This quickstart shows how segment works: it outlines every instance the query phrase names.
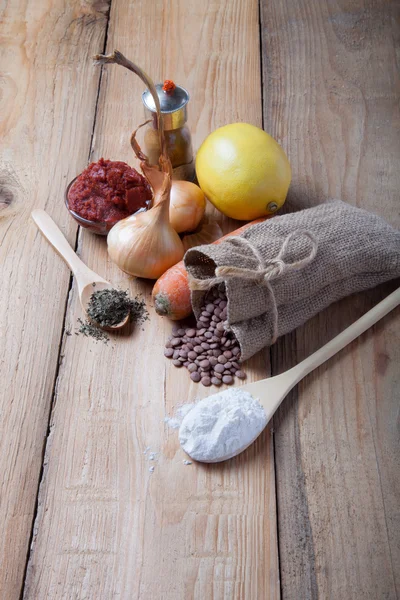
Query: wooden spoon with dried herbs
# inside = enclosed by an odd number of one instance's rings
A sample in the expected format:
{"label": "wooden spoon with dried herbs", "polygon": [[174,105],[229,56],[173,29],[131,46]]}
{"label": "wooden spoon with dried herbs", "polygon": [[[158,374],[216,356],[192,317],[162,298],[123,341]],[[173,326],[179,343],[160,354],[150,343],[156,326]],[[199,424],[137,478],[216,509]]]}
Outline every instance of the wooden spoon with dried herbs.
{"label": "wooden spoon with dried herbs", "polygon": [[37,226],[56,251],[64,260],[68,264],[76,279],[81,306],[90,320],[101,328],[114,331],[123,327],[128,323],[136,306],[135,300],[130,299],[126,292],[114,289],[111,284],[87,267],[77,256],[60,230],[52,219],[44,210],[37,209],[32,212],[32,217]]}

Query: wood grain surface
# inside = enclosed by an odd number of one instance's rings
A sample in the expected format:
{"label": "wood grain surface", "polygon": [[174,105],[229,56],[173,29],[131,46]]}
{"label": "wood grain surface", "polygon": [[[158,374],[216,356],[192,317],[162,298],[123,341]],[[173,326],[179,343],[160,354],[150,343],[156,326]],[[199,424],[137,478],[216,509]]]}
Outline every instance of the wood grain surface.
{"label": "wood grain surface", "polygon": [[0,299],[0,474],[0,598],[6,600],[19,598],[22,587],[36,502],[55,376],[59,360],[59,347],[70,277],[69,273],[30,220],[31,209],[44,207],[56,220],[71,243],[75,240],[76,228],[72,220],[67,218],[63,202],[63,192],[69,179],[86,164],[90,143],[99,76],[92,68],[90,57],[103,43],[106,21],[106,3],[93,8],[78,1],[15,1],[0,5],[1,32],[0,37],[0,269],[1,286]]}
{"label": "wood grain surface", "polygon": [[[172,324],[158,317],[150,306],[150,320],[129,335],[119,335],[107,346],[74,335],[63,339],[64,358],[59,371],[55,404],[47,445],[32,550],[28,566],[25,599],[59,598],[196,600],[275,599],[280,597],[272,440],[268,429],[254,446],[237,459],[221,465],[184,464],[185,455],[179,448],[177,433],[163,422],[180,404],[210,393],[189,380],[188,373],[177,370],[163,356],[163,345]],[[240,119],[261,125],[261,104],[258,2],[254,1],[186,2],[143,2],[113,1],[106,50],[117,48],[143,66],[157,80],[171,77],[192,91],[190,123],[196,147],[214,127]],[[144,85],[130,73],[114,65],[103,69],[92,151],[93,160],[102,157],[132,161],[129,133],[143,118],[140,96]],[[80,232],[79,251],[84,261],[113,283],[144,294],[149,306],[151,285],[135,282],[122,274],[107,258],[105,240]],[[248,364],[250,378],[261,378],[269,373],[268,352]],[[73,328],[80,313],[74,285],[66,316],[66,328]],[[150,452],[156,453],[154,460],[149,460]]]}
{"label": "wood grain surface", "polygon": [[[0,3],[0,368],[0,600],[288,600],[396,600],[400,593],[399,389],[400,325],[398,309],[302,382],[284,402],[272,426],[242,455],[221,465],[184,464],[176,433],[164,421],[180,404],[210,394],[169,363],[161,353],[172,324],[153,313],[150,283],[131,280],[108,261],[105,239],[78,230],[62,204],[65,184],[85,167],[88,159],[109,158],[134,162],[128,134],[144,119],[140,98],[143,85],[134,75],[117,66],[95,67],[90,59],[95,53],[117,48],[146,69],[154,79],[173,78],[191,91],[189,122],[196,150],[209,132],[228,122],[245,121],[264,126],[286,149],[293,169],[293,181],[285,210],[311,206],[335,196],[380,214],[399,227],[400,85],[398,68],[400,5],[390,0],[317,0],[293,2],[286,0],[136,0],[11,1]],[[108,346],[74,334],[82,311],[68,270],[28,218],[36,207],[46,208],[89,267],[116,285],[145,296],[151,318],[144,325],[113,336]],[[246,364],[251,380],[292,367],[346,327],[399,284],[393,283],[339,302]],[[222,219],[224,231],[235,228],[233,221]]]}
{"label": "wood grain surface", "polygon": [[[298,386],[281,408],[275,422],[275,453],[282,598],[289,600],[308,599],[396,599],[400,589],[400,562],[399,401],[400,319],[396,310]],[[261,4],[265,128],[280,141],[288,152],[293,170],[293,182],[289,198],[290,208],[308,207],[334,196],[376,212],[398,227],[400,223],[399,204],[400,178],[398,164],[400,153],[399,110],[400,85],[396,55],[398,51],[400,6],[395,2],[331,1],[293,2],[273,0]],[[394,289],[396,284],[388,284],[376,290],[341,301],[290,335],[280,340],[272,350],[272,370],[275,375],[294,365],[333,337]]]}

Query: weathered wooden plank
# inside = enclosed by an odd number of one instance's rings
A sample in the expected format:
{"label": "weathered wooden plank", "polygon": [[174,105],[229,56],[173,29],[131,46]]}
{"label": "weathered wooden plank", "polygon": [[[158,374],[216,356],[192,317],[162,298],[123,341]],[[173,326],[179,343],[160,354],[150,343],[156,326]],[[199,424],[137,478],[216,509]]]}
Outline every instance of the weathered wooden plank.
{"label": "weathered wooden plank", "polygon": [[0,366],[2,383],[0,397],[0,597],[9,600],[19,598],[26,564],[46,436],[69,280],[68,270],[60,267],[60,261],[29,219],[33,207],[44,207],[58,222],[71,243],[75,241],[76,227],[66,216],[63,195],[67,180],[86,163],[90,145],[99,74],[93,71],[90,58],[94,51],[102,48],[107,20],[107,2],[93,6],[76,1],[17,2],[2,3],[1,15],[0,52],[1,89],[0,98],[0,265],[1,275],[0,315]]}
{"label": "weathered wooden plank", "polygon": [[[67,339],[57,385],[57,397],[46,454],[44,477],[39,498],[37,529],[27,575],[26,598],[100,598],[184,600],[279,599],[275,496],[272,444],[269,430],[250,451],[232,461],[218,466],[184,465],[176,434],[162,422],[181,403],[210,392],[190,382],[186,372],[179,371],[164,359],[162,347],[172,325],[151,312],[150,321],[129,336],[119,335],[110,346],[96,345],[92,340],[74,336]],[[108,51],[116,47],[143,66],[156,79],[168,77],[184,84],[192,93],[190,122],[196,147],[213,128],[239,119],[261,124],[258,3],[254,1],[156,2],[113,0],[108,40]],[[111,65],[103,71],[93,155],[132,161],[128,134],[144,118],[139,95],[144,86],[131,74]],[[79,248],[85,262],[115,284],[144,292],[149,303],[151,285],[129,280],[107,259],[105,241],[82,231]],[[268,358],[259,356],[249,364],[250,377],[261,377],[269,371]],[[72,327],[80,313],[74,287],[67,315],[67,325]],[[148,447],[158,454],[153,462],[144,451]]]}
{"label": "weathered wooden plank", "polygon": [[[398,417],[399,395],[399,311],[389,316],[301,384],[286,401],[275,420],[275,447],[282,596],[287,600],[303,598],[338,599],[397,598],[400,583],[399,444]],[[399,31],[399,5],[392,2],[367,3],[361,0],[293,2],[262,2],[262,31],[265,127],[286,147],[293,169],[293,181],[289,200],[292,208],[314,205],[330,197],[337,197],[379,213],[397,226],[400,222],[398,201],[400,140],[398,115],[399,79],[396,54]],[[274,373],[281,372],[309,355],[379,301],[393,288],[391,284],[340,302],[276,344],[272,352]]]}

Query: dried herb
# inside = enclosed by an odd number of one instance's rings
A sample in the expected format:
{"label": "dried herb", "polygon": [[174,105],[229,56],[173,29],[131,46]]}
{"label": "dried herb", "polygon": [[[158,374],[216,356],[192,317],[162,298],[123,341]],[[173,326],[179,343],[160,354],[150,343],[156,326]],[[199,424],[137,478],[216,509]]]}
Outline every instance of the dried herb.
{"label": "dried herb", "polygon": [[130,300],[126,292],[113,289],[107,289],[103,290],[98,290],[92,294],[87,308],[87,312],[90,319],[102,327],[111,327],[120,323],[127,317],[130,309]]}
{"label": "dried herb", "polygon": [[90,319],[102,327],[111,327],[123,321],[129,315],[130,321],[141,323],[148,318],[148,315],[144,300],[141,300],[137,297],[133,299],[129,297],[127,291],[113,289],[97,290],[92,294],[88,305],[87,312]]}
{"label": "dried herb", "polygon": [[145,301],[137,296],[136,295],[135,299],[131,300],[130,315],[130,322],[134,322],[140,324],[144,323],[145,321],[149,320],[149,314],[146,307]]}
{"label": "dried herb", "polygon": [[[102,341],[106,344],[110,339],[108,335],[101,327],[111,327],[121,322],[129,315],[129,321],[141,324],[149,318],[148,311],[147,312],[145,301],[137,296],[133,299],[129,297],[128,292],[115,289],[96,290],[92,295],[88,304],[87,312],[90,320],[83,321],[78,318],[79,328],[75,333],[77,335],[81,334],[87,337],[91,337],[98,341]],[[66,335],[71,335],[69,331]]]}
{"label": "dried herb", "polygon": [[94,325],[88,321],[83,321],[79,318],[77,319],[80,324],[79,331],[75,333],[78,335],[80,333],[87,337],[93,337],[95,340],[100,341],[107,343],[110,339],[108,335],[105,331]]}

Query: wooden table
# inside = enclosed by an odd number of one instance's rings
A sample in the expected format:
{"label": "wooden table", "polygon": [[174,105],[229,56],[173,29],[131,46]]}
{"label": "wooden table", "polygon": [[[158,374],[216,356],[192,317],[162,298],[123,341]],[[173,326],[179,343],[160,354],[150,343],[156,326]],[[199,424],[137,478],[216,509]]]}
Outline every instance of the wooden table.
{"label": "wooden table", "polygon": [[[264,127],[285,147],[294,175],[287,205],[293,209],[317,204],[332,196],[379,213],[393,224],[399,226],[400,151],[399,4],[388,0],[298,0],[189,0],[4,0],[1,5],[1,60],[0,265],[1,269],[0,518],[0,600],[123,600],[398,599],[400,590],[399,397],[400,311],[395,311],[308,378],[288,397],[268,431],[245,454],[221,465],[184,465],[176,434],[163,422],[179,403],[207,393],[164,359],[162,348],[171,326],[151,309],[151,285],[130,280],[108,261],[105,240],[78,229],[65,210],[63,195],[67,183],[91,161],[103,156],[133,162],[128,135],[143,119],[140,80],[118,67],[94,67],[92,55],[117,48],[143,66],[156,80],[170,77],[191,90],[190,121],[196,149],[209,132],[228,122],[245,121]],[[81,311],[69,271],[31,222],[30,211],[38,206],[47,209],[85,262],[116,285],[144,294],[151,313],[150,321],[130,335],[119,335],[107,346],[74,334]],[[393,283],[339,302],[249,362],[247,369],[252,379],[284,371],[325,343],[396,287]],[[158,455],[150,463],[146,447]],[[225,231],[234,224],[223,220]]]}

